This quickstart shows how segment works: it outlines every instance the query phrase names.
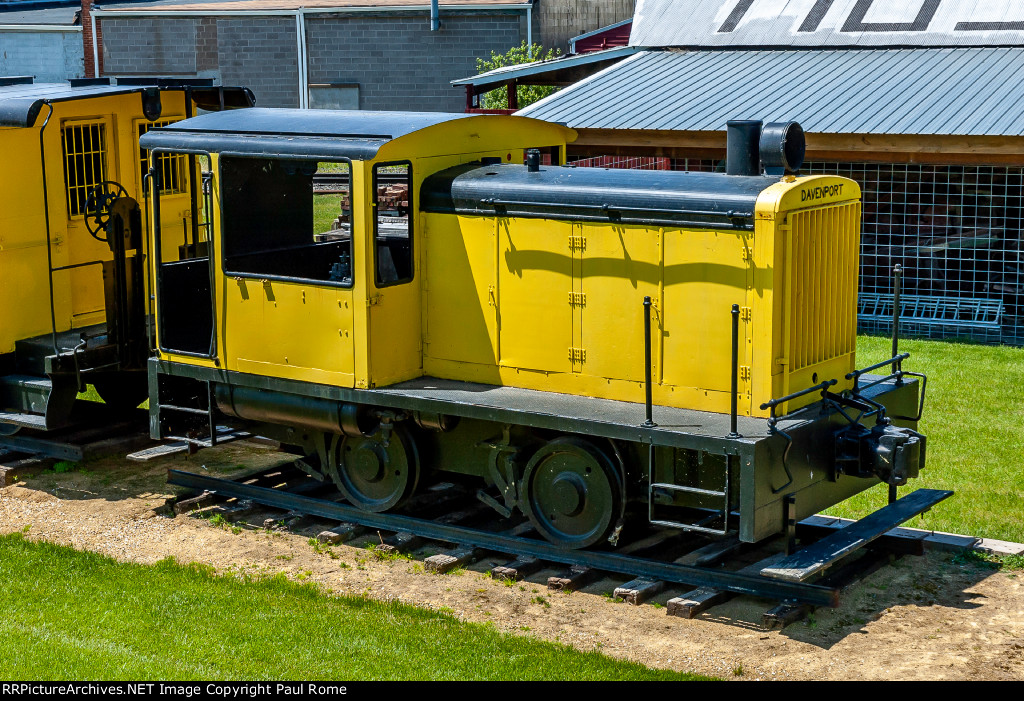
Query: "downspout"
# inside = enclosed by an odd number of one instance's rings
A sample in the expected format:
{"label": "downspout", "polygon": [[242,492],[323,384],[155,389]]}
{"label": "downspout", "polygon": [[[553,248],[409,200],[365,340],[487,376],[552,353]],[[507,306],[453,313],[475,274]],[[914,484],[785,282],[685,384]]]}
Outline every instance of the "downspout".
{"label": "downspout", "polygon": [[93,66],[93,78],[99,78],[99,57],[97,37],[97,21],[93,10],[96,8],[90,8],[90,19],[93,49],[93,57],[94,61]]}
{"label": "downspout", "polygon": [[299,109],[305,109],[309,107],[308,94],[308,68],[306,52],[306,46],[305,23],[304,19],[305,11],[302,7],[295,11],[297,39],[297,60],[299,87],[298,85]]}
{"label": "downspout", "polygon": [[528,48],[532,48],[533,43],[532,38],[532,0],[526,7],[527,38],[527,44]]}
{"label": "downspout", "polygon": [[430,31],[438,31],[440,27],[439,14],[439,0],[431,0],[430,17]]}

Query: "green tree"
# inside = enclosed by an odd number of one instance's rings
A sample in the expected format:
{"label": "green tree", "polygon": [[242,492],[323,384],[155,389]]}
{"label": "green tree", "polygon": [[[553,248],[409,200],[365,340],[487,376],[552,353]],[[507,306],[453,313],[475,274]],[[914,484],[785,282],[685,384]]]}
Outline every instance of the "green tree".
{"label": "green tree", "polygon": [[[519,46],[513,47],[503,54],[499,54],[493,51],[489,60],[476,58],[477,70],[482,73],[506,66],[524,64],[557,58],[561,53],[558,49],[549,49],[545,54],[543,47],[538,44],[527,45],[526,40]],[[554,93],[558,89],[554,86],[518,85],[517,90],[518,107],[522,108]],[[507,89],[503,87],[483,94],[481,98],[481,107],[489,109],[502,109],[507,107]]]}

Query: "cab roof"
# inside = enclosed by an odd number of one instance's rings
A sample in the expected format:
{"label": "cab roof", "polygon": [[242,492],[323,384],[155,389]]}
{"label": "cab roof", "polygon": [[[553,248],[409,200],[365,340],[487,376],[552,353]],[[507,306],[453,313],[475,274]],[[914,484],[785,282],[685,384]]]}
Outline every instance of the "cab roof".
{"label": "cab roof", "polygon": [[190,153],[217,153],[230,156],[306,159],[337,159],[372,160],[384,145],[408,135],[448,123],[500,119],[537,124],[539,128],[558,128],[574,136],[574,132],[563,127],[519,117],[455,113],[421,112],[383,112],[355,110],[274,109],[256,108],[239,113],[227,112],[202,115],[147,132],[140,140],[141,148]]}
{"label": "cab roof", "polygon": [[196,103],[205,109],[220,109],[220,95],[224,95],[224,107],[251,107],[255,102],[252,92],[245,88],[213,86],[209,81],[153,78],[139,79],[120,79],[116,85],[106,78],[73,80],[65,83],[34,83],[31,77],[0,77],[0,127],[31,127],[44,104],[142,92],[156,88],[160,90],[190,90]]}

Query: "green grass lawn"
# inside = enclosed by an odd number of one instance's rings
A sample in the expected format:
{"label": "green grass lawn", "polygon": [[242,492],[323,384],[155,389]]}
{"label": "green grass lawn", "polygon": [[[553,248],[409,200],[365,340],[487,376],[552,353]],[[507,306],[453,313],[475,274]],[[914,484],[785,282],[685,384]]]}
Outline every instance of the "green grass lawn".
{"label": "green grass lawn", "polygon": [[[954,490],[957,494],[928,513],[906,524],[912,526],[1024,543],[1024,401],[1019,393],[1024,385],[1024,348],[916,340],[905,340],[899,347],[912,355],[903,368],[928,374],[927,399],[920,429],[927,437],[926,467],[919,478],[900,490],[900,494],[923,487]],[[881,484],[826,512],[834,515],[858,518],[886,504],[887,488]],[[859,336],[857,366],[864,367],[891,356],[891,342],[888,338]]]}
{"label": "green grass lawn", "polygon": [[103,556],[45,543],[33,543],[15,534],[0,537],[0,579],[4,584],[4,614],[0,618],[0,638],[7,653],[0,657],[0,679],[190,680],[194,679],[483,680],[688,680],[695,676],[657,670],[560,645],[505,634],[488,625],[461,623],[452,616],[392,602],[327,595],[312,587],[277,578],[243,581],[167,561],[148,566],[119,563]]}

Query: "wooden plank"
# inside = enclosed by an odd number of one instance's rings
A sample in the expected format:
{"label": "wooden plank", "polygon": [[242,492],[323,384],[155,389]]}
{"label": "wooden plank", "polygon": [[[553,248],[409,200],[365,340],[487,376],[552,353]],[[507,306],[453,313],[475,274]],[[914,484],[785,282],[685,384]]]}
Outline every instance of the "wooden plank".
{"label": "wooden plank", "polygon": [[860,520],[795,553],[773,566],[760,570],[763,576],[793,582],[802,582],[825,569],[841,559],[855,552],[907,520],[927,510],[953,494],[949,491],[926,489],[920,489],[880,509]]}
{"label": "wooden plank", "polygon": [[642,578],[637,578],[616,588],[613,593],[613,598],[622,600],[629,604],[636,605],[641,604],[659,593],[664,589],[665,585],[664,581],[658,581]]}

